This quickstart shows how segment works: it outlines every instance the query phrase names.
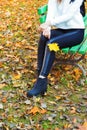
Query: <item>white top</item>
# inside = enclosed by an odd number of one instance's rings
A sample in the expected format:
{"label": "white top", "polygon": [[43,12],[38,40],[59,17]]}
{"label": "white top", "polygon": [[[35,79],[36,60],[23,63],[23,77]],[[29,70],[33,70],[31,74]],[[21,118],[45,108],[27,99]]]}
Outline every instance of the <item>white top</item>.
{"label": "white top", "polygon": [[57,0],[49,0],[48,3],[48,11],[46,21],[49,21],[50,19],[51,25],[52,26],[54,26],[58,28],[67,29],[76,29],[80,28],[78,29],[83,29],[84,27],[83,17],[80,12],[80,7],[83,1],[84,0],[75,0],[75,1],[70,3],[71,0],[62,0],[62,2],[60,3],[57,2]]}

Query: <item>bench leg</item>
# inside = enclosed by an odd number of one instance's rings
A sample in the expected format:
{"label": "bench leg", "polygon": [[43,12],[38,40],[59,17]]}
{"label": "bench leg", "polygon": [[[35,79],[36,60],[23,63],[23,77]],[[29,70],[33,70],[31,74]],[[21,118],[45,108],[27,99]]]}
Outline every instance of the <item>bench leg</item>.
{"label": "bench leg", "polygon": [[84,68],[80,65],[76,63],[73,64],[77,67],[79,67],[79,68],[82,72],[83,76],[86,77],[86,72]]}
{"label": "bench leg", "polygon": [[69,55],[71,56],[67,59],[58,59],[57,57],[55,64],[54,62],[54,66],[58,64],[72,65],[73,66],[79,67],[79,68],[82,72],[83,76],[86,77],[86,72],[84,68],[79,64],[78,63],[80,60],[81,62],[82,58],[83,60],[85,55],[82,55],[80,58],[76,59],[72,59],[72,56],[74,55]]}

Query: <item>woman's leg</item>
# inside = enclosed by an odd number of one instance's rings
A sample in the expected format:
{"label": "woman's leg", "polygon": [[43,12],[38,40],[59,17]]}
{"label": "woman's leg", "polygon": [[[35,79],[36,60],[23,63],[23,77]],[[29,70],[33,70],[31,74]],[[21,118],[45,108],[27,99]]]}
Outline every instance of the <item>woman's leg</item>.
{"label": "woman's leg", "polygon": [[[40,39],[38,45],[38,52],[37,57],[38,55],[37,60],[37,67],[38,75],[39,75],[42,67],[44,55],[45,53],[45,49],[47,41],[48,41],[50,40],[41,34]],[[55,29],[57,30],[52,30],[52,34],[51,38],[59,36],[63,34],[64,32],[60,29]]]}
{"label": "woman's leg", "polygon": [[83,39],[84,35],[84,30],[64,30],[64,34],[61,35],[53,38],[53,37],[48,41],[46,46],[44,58],[43,63],[43,65],[41,70],[40,75],[42,75],[46,77],[47,77],[50,71],[54,61],[55,57],[55,52],[54,51],[50,51],[48,47],[48,44],[55,43],[55,42],[59,44],[57,45],[61,48],[70,47],[81,43]]}
{"label": "woman's leg", "polygon": [[84,29],[69,29],[67,30],[63,30],[63,35],[57,36],[58,37],[53,37],[49,40],[48,44],[51,43],[55,42],[59,44],[57,45],[61,48],[60,49],[68,47],[71,47],[81,43],[84,37]]}
{"label": "woman's leg", "polygon": [[[27,92],[27,96],[29,97],[36,96],[40,94],[44,94],[42,93],[46,92],[47,88],[47,78],[42,79],[44,78],[38,78],[34,85],[34,86],[31,90]],[[46,51],[46,44],[48,40],[49,42],[49,39],[48,39],[42,35],[41,35],[38,46],[38,77],[41,70],[43,63],[44,55]],[[63,34],[63,31],[59,29],[58,30],[54,30],[51,32],[53,32],[51,37],[55,37]],[[53,60],[55,55],[54,51],[53,53],[54,53],[52,60]],[[50,61],[52,62],[54,61]]]}
{"label": "woman's leg", "polygon": [[[63,30],[62,34],[63,32],[63,34],[59,36],[59,34],[58,36],[56,32],[55,38],[54,36],[53,38],[54,32],[56,30],[53,30],[51,35],[51,39],[47,41],[46,47],[45,48],[45,52],[44,56],[43,63],[40,74],[40,76],[42,76],[45,78],[41,78],[39,77],[36,82],[33,88],[32,90],[31,88],[31,90],[27,92],[27,96],[29,97],[36,96],[45,92],[46,92],[47,88],[47,77],[50,71],[54,61],[55,57],[55,53],[54,51],[50,51],[48,47],[48,44],[51,44],[55,42],[58,43],[59,47],[60,45],[60,48],[73,46],[80,43],[83,39],[84,34],[84,30]],[[56,31],[58,32],[57,29]]]}
{"label": "woman's leg", "polygon": [[49,38],[44,37],[41,33],[40,39],[38,44],[38,48],[37,61],[37,66],[38,76],[41,70],[44,56],[45,49],[46,43],[48,39]]}

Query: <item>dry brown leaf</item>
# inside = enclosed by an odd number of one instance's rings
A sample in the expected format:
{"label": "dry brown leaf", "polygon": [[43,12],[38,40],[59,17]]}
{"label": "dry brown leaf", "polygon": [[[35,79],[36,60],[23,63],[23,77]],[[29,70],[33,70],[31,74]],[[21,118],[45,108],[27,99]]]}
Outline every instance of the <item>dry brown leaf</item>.
{"label": "dry brown leaf", "polygon": [[40,113],[43,114],[45,114],[47,111],[48,110],[42,109],[41,109]]}
{"label": "dry brown leaf", "polygon": [[74,125],[77,121],[77,119],[75,117],[73,120]]}
{"label": "dry brown leaf", "polygon": [[34,114],[39,113],[43,114],[47,112],[45,109],[40,109],[39,107],[35,106],[30,110],[29,114],[31,114],[36,115]]}
{"label": "dry brown leaf", "polygon": [[0,46],[0,50],[4,49],[3,48],[3,46]]}
{"label": "dry brown leaf", "polygon": [[72,66],[70,65],[68,65],[64,67],[64,71],[65,69],[67,71],[72,69]]}
{"label": "dry brown leaf", "polygon": [[4,67],[3,66],[3,63],[1,61],[0,63],[0,68]]}
{"label": "dry brown leaf", "polygon": [[64,127],[64,129],[70,128],[71,126],[71,124],[65,124]]}
{"label": "dry brown leaf", "polygon": [[59,128],[55,128],[55,130],[61,130]]}
{"label": "dry brown leaf", "polygon": [[55,96],[56,99],[59,100],[61,99],[61,96]]}
{"label": "dry brown leaf", "polygon": [[7,85],[4,83],[2,84],[0,84],[0,89],[1,89]]}
{"label": "dry brown leaf", "polygon": [[24,49],[25,47],[25,49],[34,50],[36,51],[36,47],[34,46],[25,45]]}
{"label": "dry brown leaf", "polygon": [[71,115],[72,114],[76,113],[76,108],[74,107],[72,107],[70,111]]}
{"label": "dry brown leaf", "polygon": [[29,114],[35,114],[41,111],[40,110],[37,106],[35,106],[30,110]]}
{"label": "dry brown leaf", "polygon": [[85,59],[87,59],[87,55],[85,55]]}
{"label": "dry brown leaf", "polygon": [[73,77],[74,77],[76,81],[79,80],[80,76],[81,78],[82,72],[77,68],[74,69],[74,73]]}
{"label": "dry brown leaf", "polygon": [[21,73],[15,73],[12,75],[12,79],[13,79],[17,80],[21,78]]}
{"label": "dry brown leaf", "polygon": [[83,125],[83,126],[87,127],[87,121],[85,121]]}
{"label": "dry brown leaf", "polygon": [[86,121],[82,124],[84,125],[79,125],[79,129],[77,130],[87,130],[87,121]]}
{"label": "dry brown leaf", "polygon": [[3,99],[2,97],[2,102],[5,103],[7,102],[7,100],[5,96]]}
{"label": "dry brown leaf", "polygon": [[32,26],[32,22],[29,22],[27,26],[26,25],[26,30],[31,28]]}

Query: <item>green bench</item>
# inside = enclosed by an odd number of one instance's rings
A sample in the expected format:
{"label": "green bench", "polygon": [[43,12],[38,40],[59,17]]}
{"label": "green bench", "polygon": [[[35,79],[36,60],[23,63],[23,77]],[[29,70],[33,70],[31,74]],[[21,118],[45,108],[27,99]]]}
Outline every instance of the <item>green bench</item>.
{"label": "green bench", "polygon": [[[57,64],[64,64],[71,65],[79,67],[82,72],[83,76],[86,76],[86,71],[85,70],[79,63],[83,58],[84,60],[84,58],[87,53],[87,16],[86,14],[84,18],[83,18],[85,26],[85,31],[84,38],[83,42],[78,45],[74,46],[70,48],[65,48],[61,50],[61,52],[64,56],[57,58],[56,62],[54,63]],[[37,12],[38,10],[39,20],[41,24],[45,22],[46,18],[47,8],[48,10],[48,5],[43,5],[45,6],[40,6],[42,7],[38,8]]]}

